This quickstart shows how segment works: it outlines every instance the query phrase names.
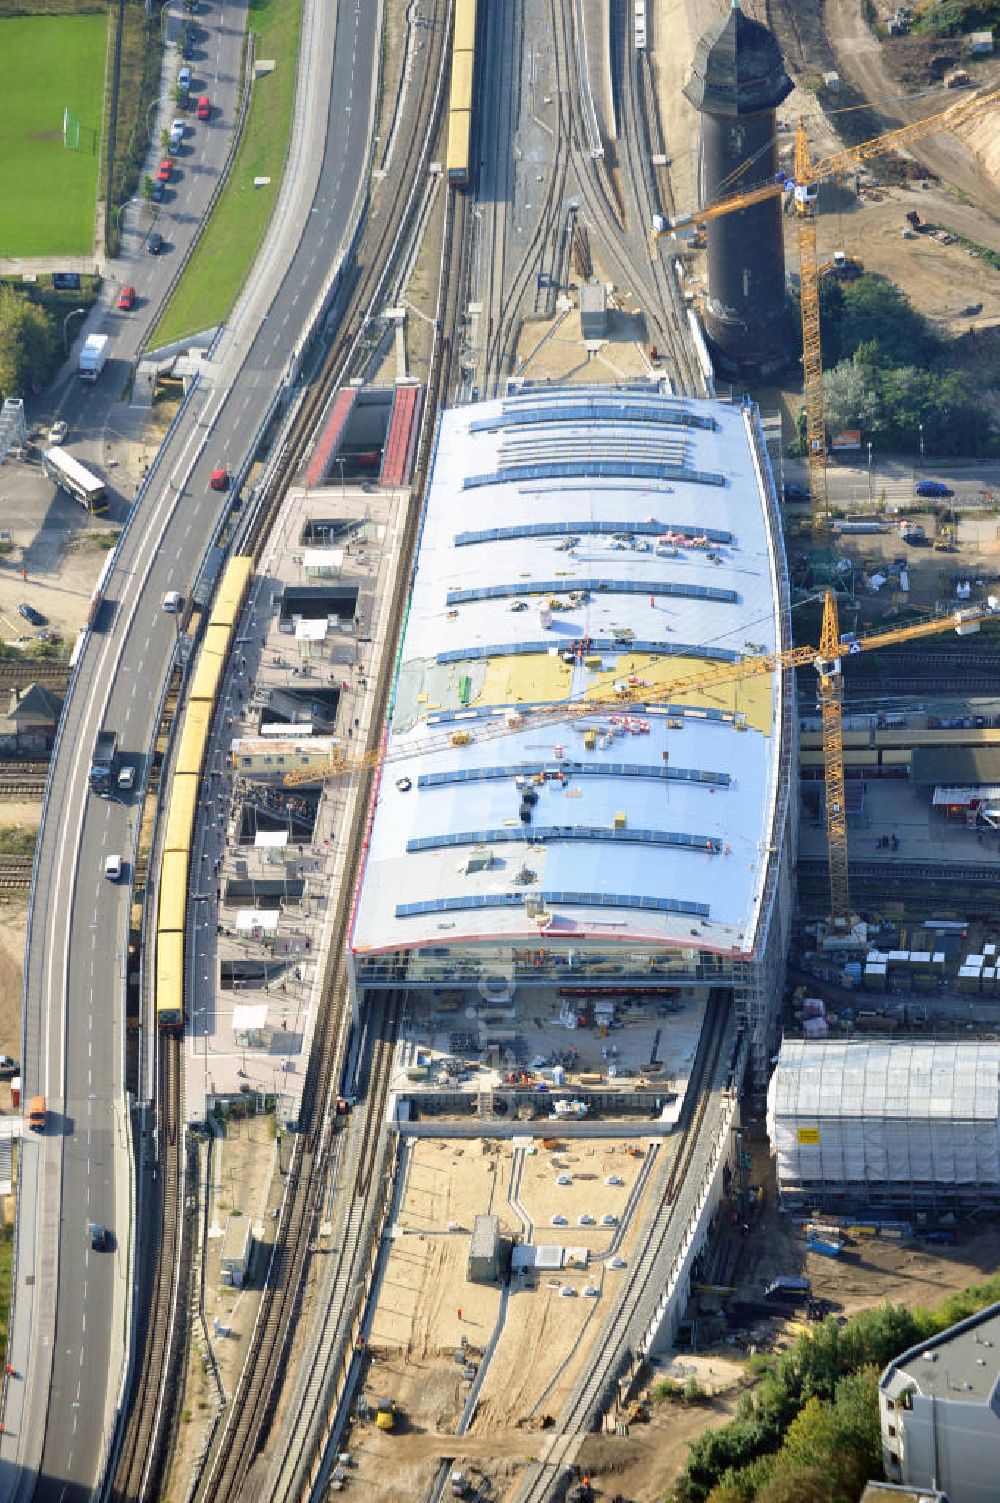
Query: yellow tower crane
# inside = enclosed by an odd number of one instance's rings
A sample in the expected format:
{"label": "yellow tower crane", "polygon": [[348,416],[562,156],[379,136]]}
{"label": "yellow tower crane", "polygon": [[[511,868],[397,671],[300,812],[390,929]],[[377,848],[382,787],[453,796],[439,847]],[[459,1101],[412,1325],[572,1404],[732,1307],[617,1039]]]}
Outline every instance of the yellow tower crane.
{"label": "yellow tower crane", "polygon": [[829,515],[819,299],[819,275],[816,236],[817,184],[893,149],[979,118],[987,109],[1000,105],[1000,89],[995,88],[971,95],[944,110],[818,160],[812,159],[804,121],[800,118],[796,132],[793,174],[749,190],[735,193],[697,211],[655,224],[652,232],[655,238],[697,224],[701,224],[792,191],[796,207],[804,381],[807,428],[807,452],[813,532],[821,535],[829,526]]}
{"label": "yellow tower crane", "polygon": [[[676,679],[660,691],[665,697],[662,703],[677,703],[680,695],[812,664],[816,671],[821,712],[825,776],[826,816],[832,921],[841,925],[851,918],[842,736],[842,656],[852,656],[952,630],[963,636],[978,631],[983,620],[997,616],[1000,605],[992,596],[989,601],[841,643],[835,593],[826,591],[819,649],[805,645],[770,654],[751,655],[731,664],[717,664]],[[470,717],[441,735],[408,738],[407,742],[345,758],[335,754],[325,766],[288,772],[284,779],[285,786],[300,786],[407,760],[548,725],[613,714],[638,705],[652,707],[660,703],[647,688],[626,687],[612,697],[598,697],[540,706],[481,719]]]}

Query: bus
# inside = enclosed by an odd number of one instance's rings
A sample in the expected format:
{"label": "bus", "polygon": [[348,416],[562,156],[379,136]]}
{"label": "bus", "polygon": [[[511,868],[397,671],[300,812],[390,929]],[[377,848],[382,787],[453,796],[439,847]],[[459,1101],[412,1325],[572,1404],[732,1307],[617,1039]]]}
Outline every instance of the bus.
{"label": "bus", "polygon": [[68,453],[60,448],[49,448],[43,452],[42,463],[46,475],[82,505],[95,514],[107,509],[106,488],[104,482]]}

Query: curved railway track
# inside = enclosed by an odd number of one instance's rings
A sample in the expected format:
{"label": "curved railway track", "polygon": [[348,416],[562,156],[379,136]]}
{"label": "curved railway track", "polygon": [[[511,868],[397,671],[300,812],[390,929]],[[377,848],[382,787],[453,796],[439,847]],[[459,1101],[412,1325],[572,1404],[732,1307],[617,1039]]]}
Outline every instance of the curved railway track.
{"label": "curved railway track", "polygon": [[379,1023],[365,1074],[367,1082],[360,1139],[341,1137],[345,1158],[340,1164],[341,1185],[334,1198],[340,1200],[334,1268],[324,1274],[333,1296],[321,1314],[329,1339],[322,1340],[297,1399],[297,1407],[283,1435],[282,1452],[271,1469],[264,1493],[271,1503],[295,1503],[309,1495],[317,1474],[322,1471],[334,1420],[338,1381],[350,1357],[350,1344],[358,1313],[358,1296],[371,1261],[371,1246],[376,1239],[379,1204],[374,1193],[385,1174],[385,1114],[395,1048],[404,1005],[403,993],[390,994],[382,1008],[371,1008]]}
{"label": "curved railway track", "polygon": [[[179,1296],[174,1272],[182,1262],[184,1226],[182,1190],[185,1178],[182,1089],[183,1069],[183,1045],[181,1039],[163,1033],[158,1040],[158,1089],[161,1102],[162,1138],[159,1157],[159,1196],[148,1179],[144,1197],[143,1236],[156,1244],[157,1254],[149,1285],[144,1292],[146,1309],[151,1318],[160,1310],[171,1310]],[[167,1426],[158,1422],[169,1403],[169,1385],[176,1378],[184,1344],[176,1322],[152,1318],[144,1326],[148,1333],[137,1378],[136,1394],[109,1494],[110,1503],[133,1503],[137,1500],[161,1496],[160,1480],[170,1437]],[[143,1325],[138,1309],[136,1320]]]}
{"label": "curved railway track", "polygon": [[682,1130],[663,1193],[663,1211],[648,1218],[642,1237],[631,1259],[633,1274],[594,1344],[594,1356],[576,1384],[552,1436],[546,1461],[535,1464],[517,1495],[517,1503],[543,1503],[559,1485],[580,1435],[590,1427],[640,1336],[644,1311],[654,1286],[657,1261],[685,1179],[690,1170],[710,1104],[719,1087],[719,1075],[723,1046],[729,1034],[729,992],[713,991],[707,1011],[695,1077],[689,1088],[689,1100],[694,1091],[693,1107]]}
{"label": "curved railway track", "polygon": [[[312,1213],[326,1173],[330,1093],[334,1087],[334,1048],[345,977],[340,959],[321,1001],[313,1050],[303,1092],[300,1129],[267,1283],[244,1368],[217,1447],[204,1458],[197,1496],[203,1499],[254,1498],[253,1464],[268,1435],[301,1294],[302,1273],[309,1250]],[[426,17],[424,68],[403,149],[396,150],[391,174],[382,185],[382,214],[361,236],[352,276],[340,287],[337,334],[313,380],[267,486],[243,511],[238,544],[259,557],[288,487],[304,459],[330,396],[346,375],[369,311],[376,303],[391,267],[391,252],[418,217],[419,193],[440,121],[451,0],[436,0]],[[183,1317],[175,1276],[180,1230],[172,1228],[169,1190],[139,1373],[114,1486],[121,1502],[162,1496],[166,1441],[174,1427],[183,1380],[175,1365],[183,1345],[178,1328]],[[165,1144],[182,1143],[181,1097],[167,1088],[161,1114]],[[372,777],[361,778],[350,840],[353,862],[359,852]],[[330,953],[342,958],[346,942],[349,904],[343,903]],[[381,727],[390,683],[386,664],[372,725]],[[397,620],[401,620],[408,570],[404,559],[394,604]],[[180,1042],[164,1040],[164,1058],[181,1051]],[[412,551],[417,519],[411,516],[408,546]]]}

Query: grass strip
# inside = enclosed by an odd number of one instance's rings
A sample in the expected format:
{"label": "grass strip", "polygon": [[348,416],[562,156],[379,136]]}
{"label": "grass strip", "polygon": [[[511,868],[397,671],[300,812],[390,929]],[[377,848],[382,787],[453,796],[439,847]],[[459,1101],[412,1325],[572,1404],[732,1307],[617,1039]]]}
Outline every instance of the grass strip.
{"label": "grass strip", "polygon": [[[244,131],[229,177],[209,222],[160,321],[150,337],[150,346],[161,346],[224,321],[253,264],[273,213],[283,174],[292,119],[301,15],[301,0],[249,0],[249,28],[255,32],[257,61],[274,59],[274,70],[255,79]],[[270,178],[266,186],[254,187],[255,178]]]}

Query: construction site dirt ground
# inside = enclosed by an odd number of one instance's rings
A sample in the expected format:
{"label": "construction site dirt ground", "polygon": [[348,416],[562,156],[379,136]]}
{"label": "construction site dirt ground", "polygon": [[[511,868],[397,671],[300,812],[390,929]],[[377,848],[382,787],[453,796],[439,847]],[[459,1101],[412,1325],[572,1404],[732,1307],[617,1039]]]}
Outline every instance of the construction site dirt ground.
{"label": "construction site dirt ground", "polygon": [[[353,1486],[372,1499],[420,1495],[429,1484],[440,1455],[457,1454],[453,1438],[471,1383],[462,1373],[466,1360],[475,1366],[494,1332],[501,1304],[500,1286],[468,1282],[469,1235],[475,1214],[493,1212],[507,1238],[522,1234],[521,1221],[507,1200],[516,1149],[510,1142],[419,1139],[408,1144],[401,1201],[367,1339],[369,1362],[360,1410],[392,1397],[400,1414],[397,1434],[378,1432],[372,1418],[356,1424],[346,1447],[353,1459]],[[585,1141],[524,1154],[517,1199],[533,1226],[533,1243],[565,1248],[563,1267],[514,1277],[501,1336],[492,1356],[462,1455],[527,1459],[544,1443],[542,1416],[558,1414],[594,1339],[608,1314],[610,1297],[626,1270],[610,1268],[607,1256],[612,1247],[627,1267],[632,1245],[669,1159],[669,1144],[658,1148],[626,1225],[623,1214],[653,1147],[640,1142],[637,1156],[623,1144]],[[489,1464],[494,1487],[501,1491],[504,1476]],[[618,1226],[601,1226],[604,1215],[617,1217]],[[598,1298],[581,1293],[588,1284],[599,1289]]]}

